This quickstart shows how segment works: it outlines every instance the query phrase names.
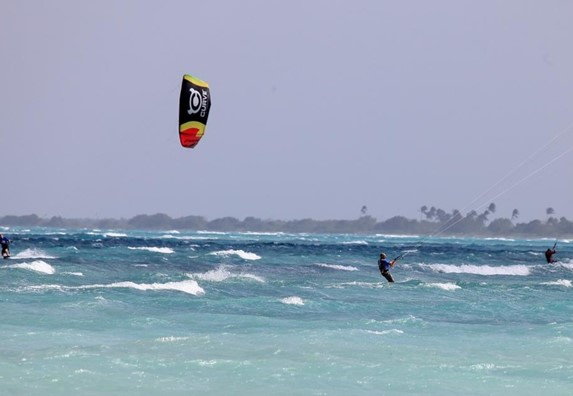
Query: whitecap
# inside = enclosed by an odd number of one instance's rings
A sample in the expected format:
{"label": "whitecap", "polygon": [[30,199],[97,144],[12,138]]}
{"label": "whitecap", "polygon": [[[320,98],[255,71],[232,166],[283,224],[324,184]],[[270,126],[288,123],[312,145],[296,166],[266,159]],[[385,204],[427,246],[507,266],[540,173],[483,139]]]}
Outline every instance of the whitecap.
{"label": "whitecap", "polygon": [[565,262],[561,262],[555,263],[555,264],[560,266],[564,268],[569,270],[573,270],[573,263],[570,261],[566,263]]}
{"label": "whitecap", "polygon": [[238,274],[234,274],[229,271],[224,265],[213,270],[207,271],[206,273],[188,274],[186,275],[190,277],[206,281],[217,282],[222,282],[228,279],[239,278],[251,279],[258,282],[265,283],[265,279],[259,276],[252,274],[244,273]]}
{"label": "whitecap", "polygon": [[572,287],[573,285],[571,280],[561,279],[560,279],[556,281],[546,282],[541,283],[541,284],[548,285],[552,285],[568,287]]}
{"label": "whitecap", "polygon": [[50,274],[50,275],[55,273],[55,269],[49,264],[41,260],[37,260],[29,263],[20,263],[12,265],[7,266],[7,268],[12,268],[29,270],[41,273]]}
{"label": "whitecap", "polygon": [[481,364],[476,364],[469,367],[470,370],[482,371],[483,370],[493,370],[499,367],[492,363],[483,363]]}
{"label": "whitecap", "polygon": [[39,249],[28,248],[20,252],[14,256],[12,256],[12,258],[19,259],[53,259],[58,258],[47,254],[43,251]]}
{"label": "whitecap", "polygon": [[481,266],[473,265],[463,265],[433,264],[431,265],[426,265],[437,272],[448,273],[461,273],[481,275],[487,276],[500,275],[525,276],[530,275],[530,270],[527,266],[523,265],[499,266],[493,266],[485,265]]}
{"label": "whitecap", "polygon": [[189,337],[180,337],[171,336],[167,337],[160,337],[156,339],[155,340],[155,341],[163,343],[168,343],[181,341],[185,341],[189,339]]}
{"label": "whitecap", "polygon": [[70,275],[75,276],[82,277],[85,275],[81,272],[63,272],[62,274],[66,275]]}
{"label": "whitecap", "polygon": [[236,255],[245,260],[257,260],[261,259],[261,257],[254,253],[248,252],[246,252],[242,250],[234,250],[230,249],[232,250],[219,251],[210,253],[212,255],[221,256],[225,256]]}
{"label": "whitecap", "polygon": [[197,296],[205,293],[204,289],[201,288],[196,281],[192,280],[183,280],[185,281],[163,283],[141,284],[129,281],[119,282],[106,285],[96,285],[82,286],[77,288],[131,288],[143,291],[159,291],[170,290],[179,291]]}
{"label": "whitecap", "polygon": [[393,238],[420,238],[420,236],[418,235],[410,235],[392,234],[375,234],[376,237]]}
{"label": "whitecap", "polygon": [[128,247],[128,249],[133,250],[140,250],[158,253],[166,254],[170,254],[174,253],[174,250],[170,248],[164,247]]}
{"label": "whitecap", "polygon": [[391,329],[389,330],[378,331],[370,330],[366,330],[367,333],[378,335],[398,334],[403,334],[404,332],[404,331],[397,329]]}
{"label": "whitecap", "polygon": [[104,237],[127,237],[127,234],[123,233],[112,232],[108,232],[103,234]]}
{"label": "whitecap", "polygon": [[461,289],[461,287],[453,283],[429,283],[425,285],[427,287],[431,287],[438,288],[449,291],[460,289]]}
{"label": "whitecap", "polygon": [[281,299],[281,302],[288,305],[297,305],[301,306],[305,304],[304,303],[303,299],[297,296],[290,296],[292,297],[288,297]]}
{"label": "whitecap", "polygon": [[379,288],[387,287],[385,286],[387,283],[385,280],[384,283],[380,282],[369,282],[351,281],[353,282],[348,282],[333,284],[325,287],[330,288],[343,289],[347,287],[347,286],[354,287]]}
{"label": "whitecap", "polygon": [[358,271],[358,268],[357,268],[353,266],[347,266],[330,264],[326,264],[318,263],[317,265],[321,267],[334,269],[338,270],[349,271]]}

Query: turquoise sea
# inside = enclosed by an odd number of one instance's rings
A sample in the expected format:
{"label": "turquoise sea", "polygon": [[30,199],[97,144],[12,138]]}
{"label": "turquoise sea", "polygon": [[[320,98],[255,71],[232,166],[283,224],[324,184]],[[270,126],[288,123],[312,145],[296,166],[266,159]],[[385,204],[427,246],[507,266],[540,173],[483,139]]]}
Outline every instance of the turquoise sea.
{"label": "turquoise sea", "polygon": [[[573,391],[573,243],[560,239],[557,245],[559,263],[546,264],[542,253],[556,241],[552,239],[496,239],[369,235],[349,235],[236,233],[2,228],[2,232],[12,240],[12,259],[0,261],[0,395],[13,395],[489,395],[570,395]],[[410,252],[391,270],[397,283],[389,284],[380,276],[376,262],[381,250],[391,257]]]}

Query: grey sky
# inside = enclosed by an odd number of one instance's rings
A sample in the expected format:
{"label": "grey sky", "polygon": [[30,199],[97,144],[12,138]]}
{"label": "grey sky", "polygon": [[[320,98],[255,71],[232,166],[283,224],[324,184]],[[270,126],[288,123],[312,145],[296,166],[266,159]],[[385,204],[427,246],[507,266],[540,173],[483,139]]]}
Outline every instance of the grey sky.
{"label": "grey sky", "polygon": [[[397,214],[417,218],[422,204],[448,210],[480,209],[493,200],[500,216],[509,217],[516,207],[523,219],[544,218],[546,207],[553,207],[557,215],[573,219],[573,151],[547,164],[573,145],[573,89],[573,1],[313,1],[309,0],[261,1],[31,1],[3,0],[0,6],[0,141],[3,178],[0,215],[36,213],[41,216],[88,217],[125,217],[162,212],[171,216],[202,215],[210,219],[226,216],[283,219],[345,219],[358,217],[363,204],[379,221]],[[205,137],[193,151],[179,147],[177,117],[180,81],[185,72],[210,82],[213,102]],[[492,191],[487,190],[525,160],[525,164]],[[485,200],[472,201],[486,191]]]}

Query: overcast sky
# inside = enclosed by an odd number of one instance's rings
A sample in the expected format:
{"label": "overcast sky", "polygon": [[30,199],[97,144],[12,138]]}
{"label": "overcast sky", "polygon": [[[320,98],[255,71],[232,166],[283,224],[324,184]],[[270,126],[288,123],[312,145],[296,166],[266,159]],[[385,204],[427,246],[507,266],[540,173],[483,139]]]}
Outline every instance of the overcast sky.
{"label": "overcast sky", "polygon": [[[271,219],[357,219],[364,204],[379,221],[398,214],[419,219],[420,206],[483,211],[490,201],[497,204],[497,216],[510,217],[513,209],[519,209],[522,220],[545,217],[546,208],[553,207],[556,215],[573,219],[573,150],[573,97],[573,1],[526,1],[522,0],[488,1],[439,0],[435,1],[333,0],[152,1],[4,0],[0,3],[0,161],[1,167],[0,214],[103,218],[165,213],[173,217],[200,215],[210,219],[226,216]],[[195,150],[181,148],[178,138],[178,101],[181,79],[186,72],[210,83],[213,102],[205,135]]]}

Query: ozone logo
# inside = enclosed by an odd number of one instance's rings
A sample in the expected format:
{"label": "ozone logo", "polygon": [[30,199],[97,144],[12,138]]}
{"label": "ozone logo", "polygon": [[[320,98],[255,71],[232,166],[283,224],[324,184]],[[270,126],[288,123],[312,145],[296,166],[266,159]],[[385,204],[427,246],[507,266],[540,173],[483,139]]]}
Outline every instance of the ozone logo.
{"label": "ozone logo", "polygon": [[202,98],[201,93],[193,88],[190,88],[189,104],[189,108],[188,113],[190,115],[195,114],[201,110],[202,104]]}

